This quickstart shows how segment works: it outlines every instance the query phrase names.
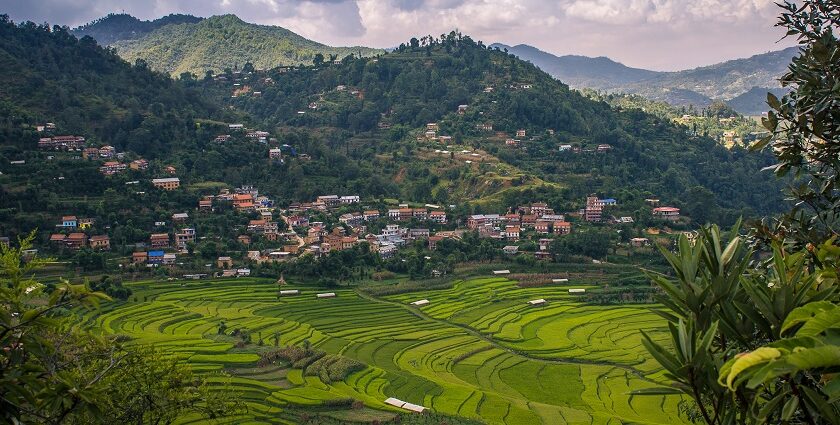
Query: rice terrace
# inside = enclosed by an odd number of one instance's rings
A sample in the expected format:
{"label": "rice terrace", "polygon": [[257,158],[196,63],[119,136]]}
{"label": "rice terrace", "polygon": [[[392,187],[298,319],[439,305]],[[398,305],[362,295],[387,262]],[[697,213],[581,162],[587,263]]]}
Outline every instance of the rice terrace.
{"label": "rice terrace", "polygon": [[[676,396],[632,396],[631,391],[661,384],[660,370],[641,344],[640,329],[657,338],[665,329],[650,305],[600,306],[583,302],[568,289],[592,289],[605,282],[588,275],[547,285],[521,286],[512,278],[527,279],[527,275],[494,276],[490,272],[452,280],[434,290],[396,284],[331,290],[335,297],[319,298],[324,289],[291,283],[280,286],[273,279],[241,278],[186,281],[145,281],[129,284],[135,295],[127,301],[104,304],[99,310],[77,311],[89,328],[126,336],[141,344],[152,344],[188,363],[194,371],[208,374],[215,387],[240,394],[246,401],[247,411],[236,417],[223,419],[224,423],[300,423],[312,416],[324,423],[384,423],[397,415],[419,410],[491,424],[615,424],[624,423],[667,424],[682,423]],[[180,423],[199,423],[204,419],[185,417]],[[422,421],[429,415],[410,415],[408,420]]]}

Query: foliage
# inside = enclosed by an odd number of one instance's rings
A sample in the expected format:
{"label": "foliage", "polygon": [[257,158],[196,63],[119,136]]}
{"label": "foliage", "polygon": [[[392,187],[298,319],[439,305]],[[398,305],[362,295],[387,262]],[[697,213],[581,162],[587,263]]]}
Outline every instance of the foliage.
{"label": "foliage", "polygon": [[87,36],[94,38],[100,45],[109,45],[122,40],[135,39],[166,25],[201,22],[202,18],[189,15],[172,14],[150,21],[144,21],[124,13],[112,13],[72,30],[73,34],[80,38]]}
{"label": "foliage", "polygon": [[668,310],[654,310],[669,322],[670,344],[664,346],[645,335],[644,345],[662,366],[673,383],[671,389],[658,389],[639,393],[684,393],[694,400],[698,417],[709,424],[761,423],[836,423],[840,410],[836,391],[837,379],[834,374],[840,365],[840,342],[836,337],[840,322],[836,305],[840,297],[835,271],[840,250],[829,242],[820,248],[818,255],[825,260],[824,266],[810,270],[805,252],[788,253],[776,244],[768,269],[748,269],[752,254],[735,228],[726,236],[715,226],[703,229],[693,246],[682,235],[677,253],[661,250],[673,268],[674,278],[653,274],[653,281],[666,294],[657,298]]}
{"label": "foliage", "polygon": [[309,64],[319,55],[322,60],[317,66],[323,65],[324,55],[334,55],[340,58],[354,54],[369,56],[382,53],[381,50],[364,47],[330,47],[304,38],[284,28],[245,23],[234,15],[222,15],[198,21],[159,27],[138,38],[114,42],[114,46],[123,58],[131,62],[140,59],[145,60],[152,69],[177,75],[185,72],[203,76],[207,70],[219,74],[228,69],[238,70],[248,64],[253,68],[267,69],[282,66]]}
{"label": "foliage", "polygon": [[108,296],[88,290],[85,285],[76,285],[64,282],[54,288],[48,296],[43,293],[43,286],[29,276],[46,263],[46,259],[34,258],[23,262],[21,253],[30,248],[34,234],[19,241],[19,246],[11,248],[0,246],[0,372],[0,423],[94,423],[113,420],[123,423],[162,423],[189,412],[216,418],[240,408],[235,394],[230,394],[223,400],[209,393],[204,381],[193,376],[189,369],[174,358],[163,355],[153,349],[136,346],[125,347],[120,340],[98,337],[80,330],[77,323],[63,316],[69,308],[93,309]]}
{"label": "foliage", "polygon": [[835,2],[808,0],[801,2],[785,2],[777,26],[787,28],[787,36],[797,39],[800,49],[799,55],[793,59],[788,71],[779,81],[792,90],[780,99],[769,93],[767,100],[771,110],[763,123],[772,135],[755,144],[752,149],[758,150],[770,145],[777,159],[774,169],[778,176],[793,174],[801,178],[799,183],[791,188],[791,195],[798,203],[789,213],[776,220],[768,220],[756,230],[759,239],[766,243],[783,240],[796,249],[812,244],[816,245],[840,233],[840,160],[840,110],[837,106],[840,99],[840,43],[836,35],[840,27],[840,6]]}

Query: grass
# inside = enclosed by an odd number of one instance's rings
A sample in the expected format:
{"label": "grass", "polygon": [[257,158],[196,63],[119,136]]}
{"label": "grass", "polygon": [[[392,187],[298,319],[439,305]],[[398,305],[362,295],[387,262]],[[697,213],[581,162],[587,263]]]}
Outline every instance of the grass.
{"label": "grass", "polygon": [[[678,397],[631,397],[631,390],[653,386],[661,377],[661,371],[643,350],[638,332],[641,328],[655,337],[663,335],[662,323],[643,306],[589,306],[568,294],[568,285],[521,288],[514,281],[495,277],[476,277],[431,287],[411,287],[412,292],[361,294],[349,289],[336,290],[336,299],[316,300],[316,290],[300,285],[300,296],[278,298],[274,280],[250,278],[210,280],[182,283],[151,281],[130,284],[138,302],[110,303],[95,311],[80,311],[78,316],[94,330],[131,336],[136,343],[154,344],[190,364],[198,373],[226,371],[230,377],[212,376],[213,382],[224,383],[243,395],[249,406],[248,415],[228,422],[300,423],[300,411],[337,421],[372,422],[404,413],[383,403],[388,396],[428,407],[431,412],[494,424],[630,423],[649,424],[684,423],[677,413]],[[305,341],[329,356],[313,363],[308,373],[285,360],[258,367],[259,353],[273,350],[272,335],[279,335],[279,346],[303,345]],[[229,333],[234,329],[248,329],[255,343],[260,333],[267,346],[253,344],[237,348],[237,338],[217,335],[223,320]],[[609,276],[581,273],[575,276],[573,287],[594,288]],[[549,300],[545,307],[528,307],[526,301],[537,298]],[[430,299],[427,306],[408,306],[411,301]],[[365,409],[350,409],[352,399],[364,403]],[[182,418],[182,423],[197,422],[199,418]]]}

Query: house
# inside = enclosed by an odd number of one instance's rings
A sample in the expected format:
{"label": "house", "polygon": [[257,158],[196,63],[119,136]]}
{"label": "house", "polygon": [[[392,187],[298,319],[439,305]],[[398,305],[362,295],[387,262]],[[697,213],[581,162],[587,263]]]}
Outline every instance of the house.
{"label": "house", "polygon": [[361,198],[357,195],[350,195],[348,196],[341,196],[339,199],[339,203],[342,204],[350,204],[359,203]]}
{"label": "house", "polygon": [[514,245],[510,245],[503,247],[503,250],[504,254],[509,255],[514,255],[518,253],[518,246]]}
{"label": "house", "polygon": [[99,157],[99,149],[94,147],[89,147],[82,150],[82,158],[86,160],[91,160],[98,159]]}
{"label": "house", "polygon": [[365,221],[374,220],[378,219],[380,215],[379,211],[377,210],[367,210],[363,212],[363,217]]}
{"label": "house", "polygon": [[673,207],[658,207],[653,209],[652,214],[656,217],[671,221],[675,221],[679,219],[680,215],[680,209]]}
{"label": "house", "polygon": [[505,226],[504,237],[509,240],[518,240],[520,237],[521,230],[520,226],[510,225]]}
{"label": "house", "polygon": [[555,221],[552,226],[552,230],[554,234],[561,235],[566,235],[571,233],[571,223],[566,221]]}
{"label": "house", "polygon": [[530,228],[535,226],[537,219],[537,215],[533,214],[525,214],[527,215],[522,215],[520,221],[523,227]]}
{"label": "house", "polygon": [[99,157],[105,159],[109,159],[114,157],[116,153],[116,149],[113,146],[107,145],[99,148]]}
{"label": "house", "polygon": [[275,160],[282,159],[282,150],[279,148],[270,148],[269,151],[269,159]]}
{"label": "house", "polygon": [[170,178],[157,178],[152,180],[152,184],[157,188],[168,190],[172,190],[176,189],[180,187],[180,179],[176,177]]}
{"label": "house", "polygon": [[150,234],[150,248],[168,248],[170,245],[170,241],[168,233],[161,233],[157,234]]}
{"label": "house", "polygon": [[183,228],[181,231],[175,234],[176,247],[180,250],[186,250],[189,243],[195,243],[196,237],[196,232],[194,228]]}
{"label": "house", "polygon": [[611,150],[612,149],[611,145],[607,144],[598,144],[596,148],[596,152],[601,153],[605,153]]}
{"label": "house", "polygon": [[360,225],[364,220],[364,216],[359,213],[348,213],[344,214],[338,217],[339,222],[343,223],[349,226],[354,227]]}
{"label": "house", "polygon": [[628,216],[621,216],[623,217],[619,217],[616,221],[619,223],[634,223],[634,219],[632,217]]}
{"label": "house", "polygon": [[553,240],[552,239],[544,238],[540,238],[538,242],[538,246],[540,251],[548,251]]}
{"label": "house", "polygon": [[145,264],[148,260],[148,256],[147,252],[143,251],[145,252],[136,252],[132,253],[132,264]]}
{"label": "house", "polygon": [[524,129],[520,129],[516,131],[516,137],[526,137],[526,130]]}
{"label": "house", "polygon": [[153,265],[158,265],[163,264],[164,260],[164,251],[160,250],[155,250],[151,251],[148,251],[148,256],[147,263]]}
{"label": "house", "polygon": [[543,220],[537,220],[534,226],[535,231],[540,234],[546,234],[550,233],[550,228],[551,222]]}
{"label": "house", "polygon": [[428,210],[424,208],[414,208],[412,211],[412,215],[415,219],[422,220],[426,220],[428,217]]}
{"label": "house", "polygon": [[594,205],[587,205],[584,210],[584,217],[585,221],[592,222],[600,222],[602,217],[602,207]]}
{"label": "house", "polygon": [[307,217],[301,216],[292,216],[288,218],[288,224],[293,227],[308,227],[309,225],[309,221]]}
{"label": "house", "polygon": [[53,244],[60,246],[64,246],[66,238],[66,235],[62,234],[52,234],[50,237],[50,243]]}
{"label": "house", "polygon": [[78,232],[69,234],[65,240],[65,244],[68,248],[73,249],[79,249],[87,245],[88,239],[87,235],[83,233]]}
{"label": "house", "polygon": [[426,130],[431,131],[438,131],[439,129],[438,124],[436,123],[427,123],[426,128]]}
{"label": "house", "polygon": [[425,138],[431,140],[433,140],[437,138],[437,132],[433,130],[427,130],[424,134]]}
{"label": "house", "polygon": [[457,111],[459,115],[462,115],[466,113],[468,106],[469,105],[458,105],[458,109]]}
{"label": "house", "polygon": [[188,214],[186,212],[182,213],[175,213],[172,215],[172,219],[174,222],[178,222],[180,223],[185,222],[189,218]]}
{"label": "house", "polygon": [[417,239],[418,238],[427,238],[431,235],[429,229],[410,229],[408,233],[409,237]]}
{"label": "house", "polygon": [[485,131],[489,132],[493,131],[493,125],[490,123],[486,123],[482,124],[478,124],[476,125],[476,129],[480,131]]}
{"label": "house", "polygon": [[398,221],[400,218],[400,209],[389,209],[388,212],[388,218],[392,220]]}
{"label": "house", "polygon": [[444,239],[442,236],[436,236],[438,235],[434,236],[429,236],[428,239],[428,249],[434,251],[436,248],[437,243]]}
{"label": "house", "polygon": [[233,267],[233,262],[231,257],[227,256],[222,256],[217,258],[217,262],[216,263],[218,268],[225,269],[229,269]]}
{"label": "house", "polygon": [[554,213],[553,209],[549,208],[546,203],[539,202],[537,203],[533,203],[530,207],[530,213],[541,217],[546,214],[552,214]]}
{"label": "house", "polygon": [[340,204],[340,200],[339,196],[335,195],[326,195],[322,196],[318,196],[316,199],[316,202],[322,202],[327,208],[336,206]]}
{"label": "house", "polygon": [[507,138],[505,142],[506,146],[515,147],[516,147],[519,145],[520,141],[516,139],[511,138]]}
{"label": "house", "polygon": [[238,236],[237,239],[238,242],[244,245],[250,245],[251,241],[251,237],[248,235],[243,234]]}
{"label": "house", "polygon": [[213,207],[212,206],[212,200],[207,198],[206,198],[199,201],[199,205],[198,207],[199,211],[212,211]]}
{"label": "house", "polygon": [[231,198],[234,208],[240,211],[251,210],[255,209],[253,197],[251,194],[234,194]]}
{"label": "house", "polygon": [[61,227],[68,228],[76,228],[77,226],[77,217],[75,216],[63,216],[62,219],[62,223]]}
{"label": "house", "polygon": [[244,125],[242,124],[229,124],[229,130],[238,131],[244,130]]}
{"label": "house", "polygon": [[167,265],[174,265],[176,261],[176,254],[172,253],[165,253],[163,256],[162,264]]}
{"label": "house", "polygon": [[414,214],[414,209],[405,207],[401,208],[399,208],[399,213],[398,220],[401,221],[406,221],[411,219],[411,218]]}
{"label": "house", "polygon": [[636,247],[641,247],[650,245],[650,240],[647,238],[642,238],[638,237],[636,238],[632,238],[630,241],[631,246]]}
{"label": "house", "polygon": [[144,170],[148,169],[149,165],[148,161],[144,159],[136,159],[138,160],[131,161],[129,164],[129,168],[133,170]]}
{"label": "house", "polygon": [[251,232],[259,234],[265,233],[266,226],[268,221],[259,219],[261,220],[250,220],[247,229]]}
{"label": "house", "polygon": [[176,170],[175,167],[171,166],[166,166],[164,169],[165,172],[171,175],[172,175],[176,174]]}
{"label": "house", "polygon": [[109,236],[105,235],[95,235],[90,237],[89,241],[91,249],[98,250],[110,250],[110,243]]}
{"label": "house", "polygon": [[446,213],[443,211],[431,211],[428,217],[431,221],[442,224],[445,224],[447,221]]}
{"label": "house", "polygon": [[100,168],[100,172],[104,175],[113,175],[120,172],[124,171],[128,168],[125,164],[115,161],[106,161]]}
{"label": "house", "polygon": [[558,151],[563,152],[572,150],[572,145],[568,144],[563,144],[558,147]]}
{"label": "house", "polygon": [[229,141],[231,138],[231,136],[227,134],[221,134],[223,135],[218,135],[214,140],[215,142],[222,143]]}

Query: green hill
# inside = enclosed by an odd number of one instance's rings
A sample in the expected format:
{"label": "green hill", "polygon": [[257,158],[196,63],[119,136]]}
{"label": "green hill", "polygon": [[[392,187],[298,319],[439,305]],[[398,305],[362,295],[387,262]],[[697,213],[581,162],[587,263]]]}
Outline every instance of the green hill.
{"label": "green hill", "polygon": [[[737,149],[727,150],[709,138],[689,135],[689,129],[637,109],[621,111],[583,96],[527,62],[453,33],[445,39],[426,46],[403,46],[381,57],[356,59],[317,70],[270,71],[271,83],[251,82],[252,89],[262,95],[231,97],[230,82],[213,82],[219,99],[269,126],[338,128],[356,135],[333,141],[326,150],[346,150],[354,158],[372,158],[387,152],[393,162],[380,170],[386,181],[400,182],[404,173],[410,176],[412,199],[442,202],[487,196],[478,189],[488,182],[504,194],[501,204],[526,201],[533,186],[526,178],[556,185],[549,191],[570,210],[585,195],[595,192],[620,197],[620,201],[639,200],[653,196],[684,207],[699,220],[733,221],[737,216],[772,211],[780,207],[779,183],[770,177],[756,182],[755,173],[772,162],[770,157]],[[433,150],[446,150],[448,145],[454,145],[453,151],[478,150],[477,164],[465,167],[466,157],[443,158]],[[437,122],[440,134],[453,137],[443,144],[422,138],[428,122]],[[505,145],[506,138],[521,139],[518,149]],[[558,150],[561,144],[580,149],[580,153]],[[607,153],[595,153],[601,143],[611,146]],[[492,124],[492,132],[476,129],[479,124]],[[507,175],[515,177],[500,185],[496,178]],[[457,114],[458,105],[468,105],[465,114]],[[525,130],[526,137],[514,136],[519,129]]]}
{"label": "green hill", "polygon": [[220,72],[227,68],[238,69],[250,62],[257,68],[269,68],[311,63],[318,52],[327,57],[334,54],[339,59],[351,54],[366,56],[381,54],[382,50],[360,47],[331,47],[309,40],[281,27],[258,25],[244,22],[234,15],[213,16],[199,22],[162,26],[137,39],[119,41],[113,44],[121,56],[132,63],[138,59],[144,59],[153,69],[177,75],[187,71],[201,76],[208,70]]}
{"label": "green hill", "polygon": [[122,40],[132,40],[143,36],[163,26],[174,24],[200,22],[203,18],[187,15],[173,14],[150,21],[144,21],[125,13],[108,15],[72,30],[73,34],[80,38],[87,36],[93,37],[100,45],[109,45]]}
{"label": "green hill", "polygon": [[53,121],[63,133],[82,135],[92,141],[127,148],[143,154],[162,155],[182,140],[192,137],[195,119],[221,116],[221,108],[163,74],[154,72],[144,66],[132,66],[110,51],[101,47],[91,38],[77,39],[64,28],[28,23],[17,25],[7,19],[0,20],[0,65],[5,70],[0,76],[0,106],[14,135],[3,144],[34,148],[38,139],[34,132],[21,134],[17,122],[28,125]]}

